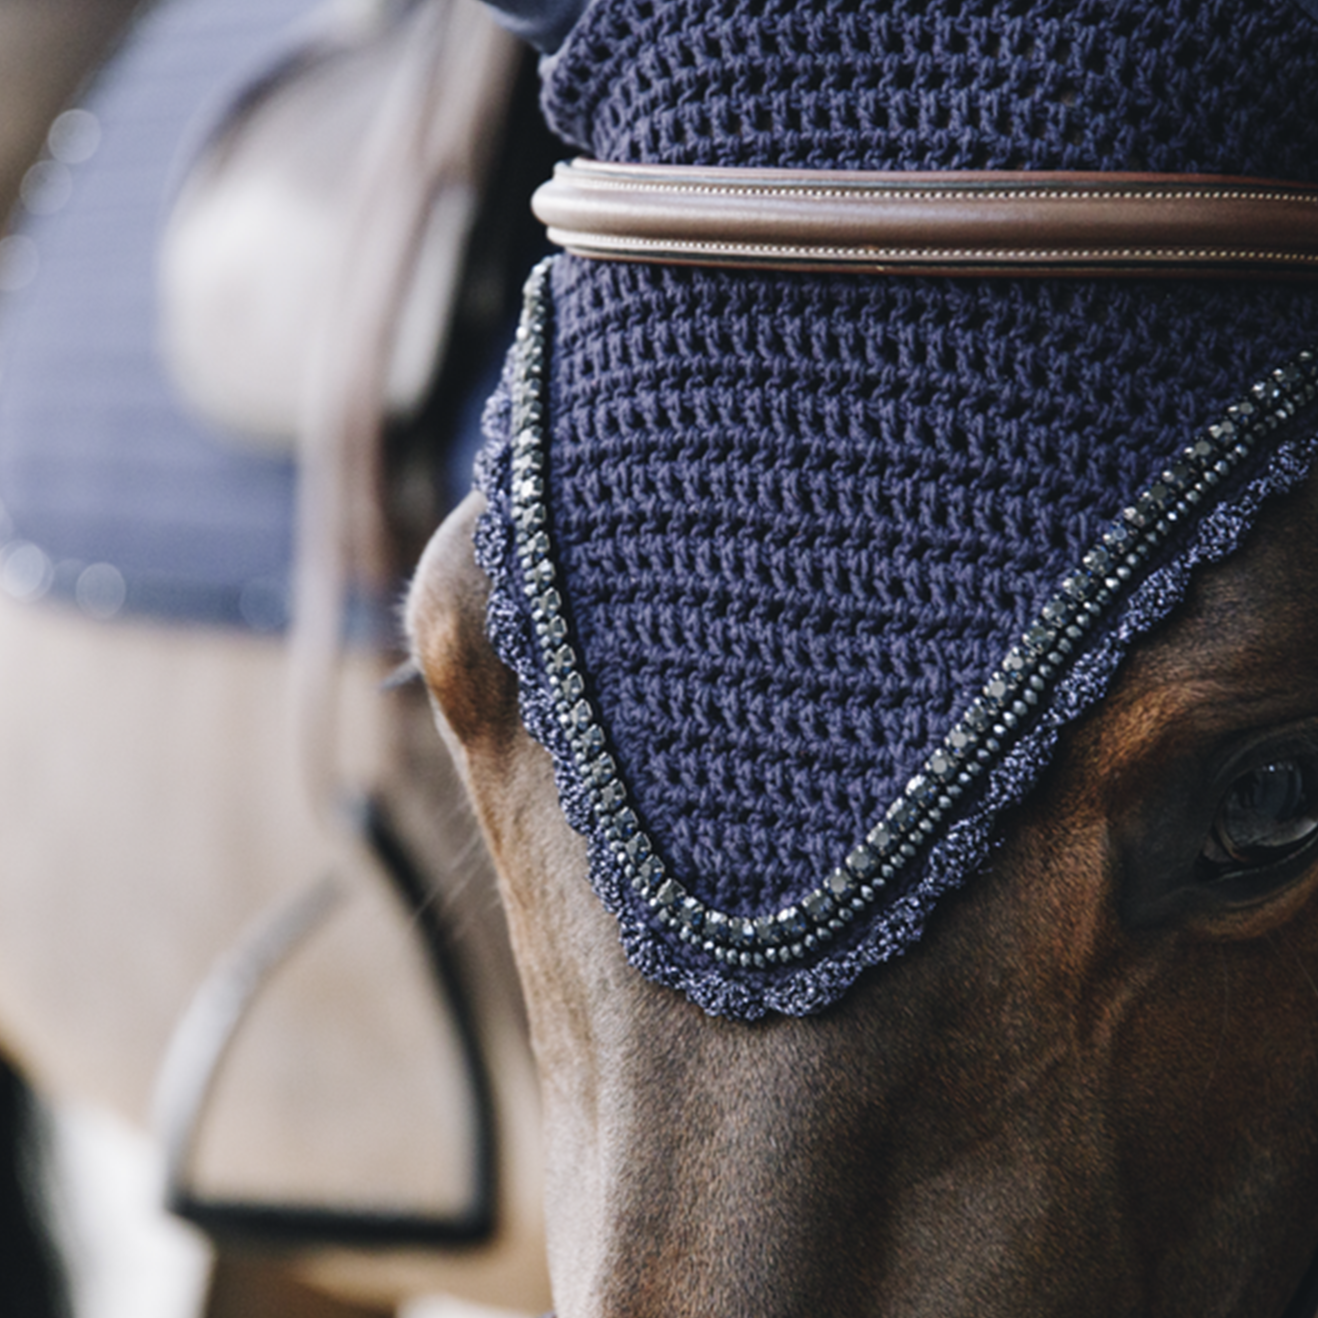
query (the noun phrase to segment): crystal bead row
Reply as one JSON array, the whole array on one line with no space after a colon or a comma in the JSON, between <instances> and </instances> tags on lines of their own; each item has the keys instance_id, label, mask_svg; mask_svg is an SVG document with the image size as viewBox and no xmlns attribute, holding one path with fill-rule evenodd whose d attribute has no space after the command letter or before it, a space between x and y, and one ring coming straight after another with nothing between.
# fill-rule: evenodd
<instances>
[{"instance_id":1,"label":"crystal bead row","mask_svg":"<svg viewBox=\"0 0 1318 1318\"><path fill-rule=\"evenodd\" d=\"M760 968L797 961L837 936L895 880L971 788L1015 742L1090 631L1130 589L1155 551L1198 513L1214 491L1266 436L1318 396L1318 358L1308 349L1257 383L1178 455L1115 519L1048 600L945 738L906 785L901 795L820 885L778 912L753 918L724 914L701 901L670 874L631 806L596 712L590 701L564 610L551 548L544 488L545 404L550 258L535 269L527 283L522 319L517 332L513 402L512 501L517 556L538 646L557 712L599 831L628 882L665 926L726 965Z\"/></svg>"}]
</instances>

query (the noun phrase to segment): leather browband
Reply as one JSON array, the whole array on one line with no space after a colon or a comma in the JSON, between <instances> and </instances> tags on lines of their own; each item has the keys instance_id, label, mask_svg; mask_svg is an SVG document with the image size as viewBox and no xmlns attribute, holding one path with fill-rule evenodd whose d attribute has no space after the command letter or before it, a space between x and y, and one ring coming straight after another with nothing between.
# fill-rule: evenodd
<instances>
[{"instance_id":1,"label":"leather browband","mask_svg":"<svg viewBox=\"0 0 1318 1318\"><path fill-rule=\"evenodd\" d=\"M608 259L758 269L978 275L1267 275L1291 277L1318 274L1318 185L1222 176L1060 172L859 172L620 165L579 160L559 165L533 198L533 209L554 242L579 255Z\"/></svg>"}]
</instances>

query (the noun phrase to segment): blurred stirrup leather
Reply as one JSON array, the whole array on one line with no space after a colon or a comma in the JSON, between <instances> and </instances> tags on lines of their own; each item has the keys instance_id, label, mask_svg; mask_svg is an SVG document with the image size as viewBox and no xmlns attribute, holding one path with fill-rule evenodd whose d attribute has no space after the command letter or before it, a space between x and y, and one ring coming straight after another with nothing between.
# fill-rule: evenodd
<instances>
[{"instance_id":1,"label":"blurred stirrup leather","mask_svg":"<svg viewBox=\"0 0 1318 1318\"><path fill-rule=\"evenodd\" d=\"M473 0L314 6L307 0L171 0L141 9L120 48L77 103L87 152L44 150L45 197L32 184L17 214L0 311L0 585L4 811L0 826L0 1031L45 1090L106 1106L162 1140L172 1205L211 1234L222 1252L212 1303L248 1305L266 1273L370 1313L432 1291L532 1312L546 1305L536 1093L516 980L484 850L418 684L387 682L402 659L394 613L403 571L449 496L447 468L466 440L466 388L514 308L533 228L525 201L551 150L534 116L526 57Z\"/></svg>"}]
</instances>

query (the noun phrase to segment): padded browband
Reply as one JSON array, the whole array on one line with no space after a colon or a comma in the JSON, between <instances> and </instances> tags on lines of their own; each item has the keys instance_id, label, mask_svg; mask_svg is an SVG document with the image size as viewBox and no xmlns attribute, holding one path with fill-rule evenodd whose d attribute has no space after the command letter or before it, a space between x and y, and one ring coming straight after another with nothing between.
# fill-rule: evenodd
<instances>
[{"instance_id":1,"label":"padded browband","mask_svg":"<svg viewBox=\"0 0 1318 1318\"><path fill-rule=\"evenodd\" d=\"M1318 273L1318 185L1224 176L1062 172L862 172L623 165L578 160L562 164L533 197L533 208L554 242L579 255L608 259L756 269L971 275L1302 275Z\"/></svg>"}]
</instances>

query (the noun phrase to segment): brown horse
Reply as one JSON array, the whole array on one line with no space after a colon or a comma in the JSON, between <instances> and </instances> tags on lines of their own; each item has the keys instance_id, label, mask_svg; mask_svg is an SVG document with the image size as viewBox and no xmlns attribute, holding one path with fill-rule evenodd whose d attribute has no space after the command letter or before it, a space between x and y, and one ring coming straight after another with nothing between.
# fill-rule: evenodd
<instances>
[{"instance_id":1,"label":"brown horse","mask_svg":"<svg viewBox=\"0 0 1318 1318\"><path fill-rule=\"evenodd\" d=\"M485 639L486 582L469 547L481 497L473 495L434 536L412 589L409 617L416 654L460 758L497 862L530 1014L545 1103L551 1267L559 1318L804 1315L1029 1315L1258 1318L1313 1312L1301 1293L1318 1228L1318 851L1306 844L1227 892L1193 882L1196 856L1221 845L1224 813L1260 770L1304 783L1300 829L1317 831L1318 675L1318 480L1272 504L1239 554L1203 572L1173 617L1132 649L1106 702L1070 729L1044 781L1007 820L988 869L936 914L923 941L901 959L870 971L841 1003L816 1016L738 1023L707 1016L679 994L651 983L626 964L614 921L589 890L586 845L560 814L549 755L521 727L516 682Z\"/></svg>"}]
</instances>

